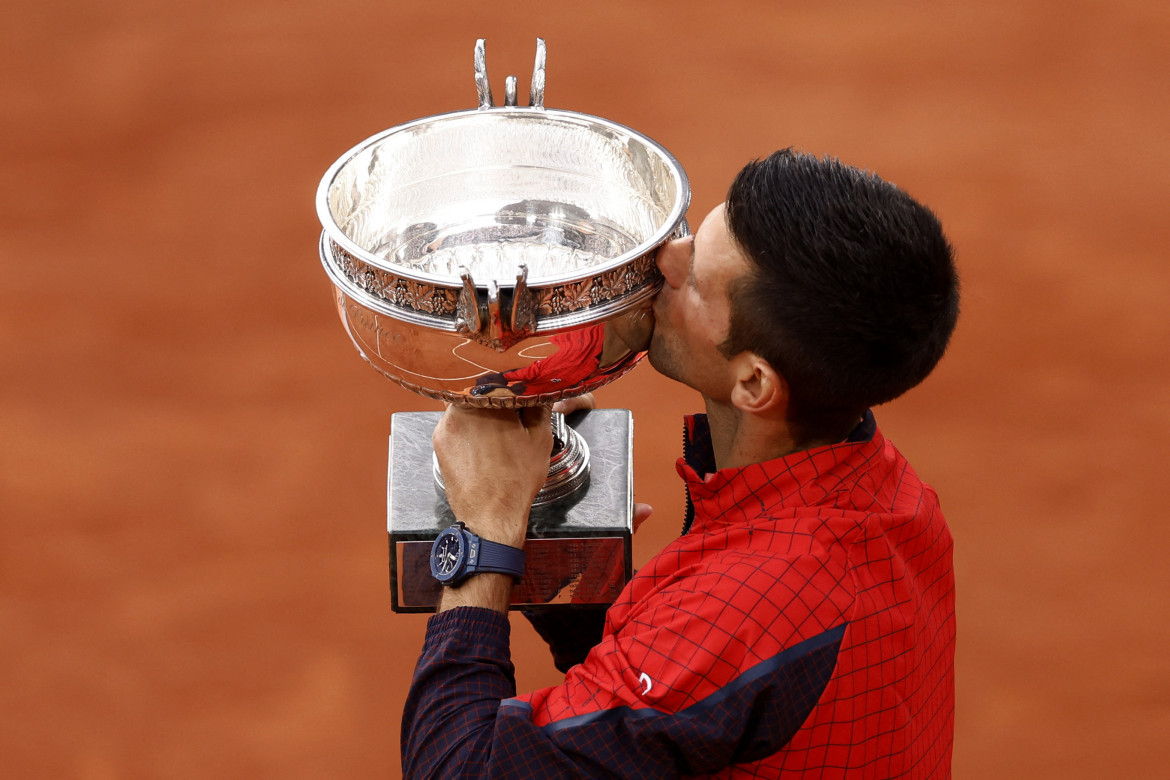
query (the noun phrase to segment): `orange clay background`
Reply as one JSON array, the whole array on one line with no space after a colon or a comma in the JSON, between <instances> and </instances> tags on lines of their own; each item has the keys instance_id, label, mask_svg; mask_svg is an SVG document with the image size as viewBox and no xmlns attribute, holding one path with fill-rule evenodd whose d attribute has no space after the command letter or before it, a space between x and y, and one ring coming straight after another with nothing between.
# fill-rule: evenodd
<instances>
[{"instance_id":1,"label":"orange clay background","mask_svg":"<svg viewBox=\"0 0 1170 780\"><path fill-rule=\"evenodd\" d=\"M484 36L496 96L514 72L525 100L537 35L548 39L548 106L606 116L652 135L683 161L694 187L693 224L720 198L744 161L789 144L875 170L936 209L956 246L965 284L964 315L948 356L926 384L879 411L879 422L941 494L956 542L958 618L956 778L1170 777L1170 524L1165 510L1170 366L1170 175L1170 6L1162 0L933 2L519 2L16 0L0 16L0 777L11 778L381 778L398 776L400 713L426 619L390 613L383 497L390 413L437 406L392 385L362 363L337 320L316 251L315 187L328 166L357 141L408 119L475 106L472 45ZM698 409L698 396L643 367L599 394L599 402L635 413L637 496L657 509L636 540L637 565L678 532L683 495L672 465L680 447L680 414ZM534 633L517 622L513 641L521 690L559 681Z\"/></svg>"}]
</instances>

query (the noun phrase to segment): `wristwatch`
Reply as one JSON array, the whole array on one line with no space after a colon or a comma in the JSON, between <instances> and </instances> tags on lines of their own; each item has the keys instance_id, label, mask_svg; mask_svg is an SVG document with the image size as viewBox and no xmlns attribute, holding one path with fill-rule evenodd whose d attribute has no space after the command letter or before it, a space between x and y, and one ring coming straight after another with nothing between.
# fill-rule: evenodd
<instances>
[{"instance_id":1,"label":"wristwatch","mask_svg":"<svg viewBox=\"0 0 1170 780\"><path fill-rule=\"evenodd\" d=\"M524 550L483 539L468 530L463 523L457 522L440 533L433 543L430 558L431 575L444 586L457 586L473 575L487 572L509 574L518 582L523 578L525 557Z\"/></svg>"}]
</instances>

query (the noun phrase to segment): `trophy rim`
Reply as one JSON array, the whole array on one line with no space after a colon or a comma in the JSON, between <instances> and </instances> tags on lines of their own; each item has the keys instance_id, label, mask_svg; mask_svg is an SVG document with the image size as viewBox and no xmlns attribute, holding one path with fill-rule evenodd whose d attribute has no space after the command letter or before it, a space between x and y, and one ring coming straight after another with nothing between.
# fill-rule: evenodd
<instances>
[{"instance_id":1,"label":"trophy rim","mask_svg":"<svg viewBox=\"0 0 1170 780\"><path fill-rule=\"evenodd\" d=\"M553 286L572 282L618 268L654 250L672 236L683 222L691 201L691 189L687 175L679 160L661 144L648 136L619 122L580 112L539 107L504 106L460 110L423 117L394 126L364 139L341 155L326 171L317 188L316 211L324 233L331 241L362 262L406 279L446 288L459 288L462 284L460 277L434 274L386 261L363 248L347 236L334 219L329 203L332 187L341 170L357 156L372 146L392 136L420 126L475 116L493 115L521 121L528 116L557 120L579 125L599 125L635 139L659 155L670 171L678 192L671 209L656 231L630 250L584 271L580 270L529 278L527 283L532 287ZM509 283L501 281L500 288L510 287Z\"/></svg>"}]
</instances>

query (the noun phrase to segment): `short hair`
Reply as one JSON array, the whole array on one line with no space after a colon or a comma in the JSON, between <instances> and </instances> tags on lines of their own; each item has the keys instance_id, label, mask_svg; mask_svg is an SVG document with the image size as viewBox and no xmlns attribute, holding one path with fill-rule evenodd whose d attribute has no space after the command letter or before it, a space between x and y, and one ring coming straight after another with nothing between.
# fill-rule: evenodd
<instances>
[{"instance_id":1,"label":"short hair","mask_svg":"<svg viewBox=\"0 0 1170 780\"><path fill-rule=\"evenodd\" d=\"M751 270L733 282L728 292L731 304L729 337L719 346L728 357L750 350L765 359L784 377L790 389L788 424L798 445L847 435L868 408L894 399L925 379L943 356L959 314L959 282L951 248L935 215L892 183L836 160L785 149L743 167L728 191L725 216L732 239L747 256Z\"/></svg>"}]
</instances>

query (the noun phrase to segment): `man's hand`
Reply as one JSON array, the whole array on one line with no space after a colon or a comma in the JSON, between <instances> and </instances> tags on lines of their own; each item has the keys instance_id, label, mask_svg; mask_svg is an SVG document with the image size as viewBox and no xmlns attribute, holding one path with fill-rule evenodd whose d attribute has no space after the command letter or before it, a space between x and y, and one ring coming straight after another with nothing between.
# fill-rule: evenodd
<instances>
[{"instance_id":1,"label":"man's hand","mask_svg":"<svg viewBox=\"0 0 1170 780\"><path fill-rule=\"evenodd\" d=\"M531 503L545 481L553 441L548 406L530 407L518 410L470 409L450 406L434 430L433 442L446 488L448 502L456 518L466 524L471 531L486 539L523 549Z\"/></svg>"}]
</instances>

